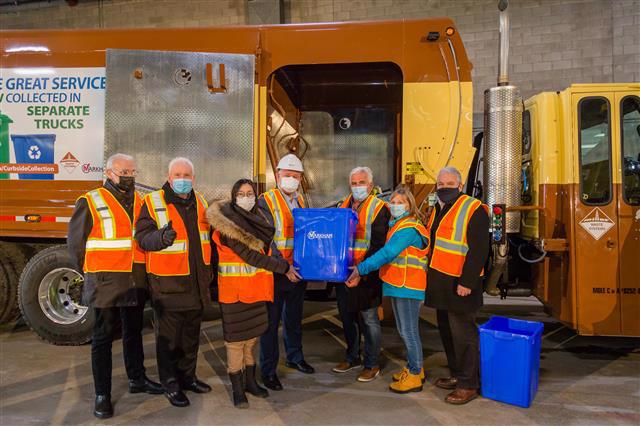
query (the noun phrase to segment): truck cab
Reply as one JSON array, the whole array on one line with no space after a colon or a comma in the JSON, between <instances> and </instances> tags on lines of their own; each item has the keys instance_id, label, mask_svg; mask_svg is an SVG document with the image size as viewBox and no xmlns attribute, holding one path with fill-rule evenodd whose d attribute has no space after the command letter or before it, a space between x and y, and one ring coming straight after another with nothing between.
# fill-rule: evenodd
<instances>
[{"instance_id":1,"label":"truck cab","mask_svg":"<svg viewBox=\"0 0 640 426\"><path fill-rule=\"evenodd\" d=\"M531 209L523 211L520 237L534 243L547 254L542 261L530 265L530 275L533 292L544 304L550 314L584 335L640 335L640 289L638 283L640 251L640 84L613 83L609 84L575 84L560 92L543 92L526 100L523 118L522 202Z\"/></svg>"}]
</instances>

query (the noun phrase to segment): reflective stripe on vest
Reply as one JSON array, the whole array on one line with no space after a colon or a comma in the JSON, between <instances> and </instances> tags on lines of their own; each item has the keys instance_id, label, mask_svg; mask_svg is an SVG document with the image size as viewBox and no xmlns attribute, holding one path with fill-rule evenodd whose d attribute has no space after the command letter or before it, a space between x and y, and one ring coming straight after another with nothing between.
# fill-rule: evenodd
<instances>
[{"instance_id":1,"label":"reflective stripe on vest","mask_svg":"<svg viewBox=\"0 0 640 426\"><path fill-rule=\"evenodd\" d=\"M147 272L160 276L182 276L190 274L189 259L189 245L187 229L180 215L174 205L166 203L163 189L149 194L144 199L151 216L156 222L159 230L171 221L177 234L176 238L171 246L159 251L146 253ZM210 228L206 218L206 213L207 204L202 195L194 191L196 198L198 225L198 231L202 254L202 260L205 265L210 265L211 261Z\"/></svg>"},{"instance_id":2,"label":"reflective stripe on vest","mask_svg":"<svg viewBox=\"0 0 640 426\"><path fill-rule=\"evenodd\" d=\"M370 246L371 238L371 231L372 225L380 211L385 207L385 203L374 195L369 195L362 204L358 210L358 222L356 230L356 236L353 249L354 253L354 261L356 264L361 262ZM340 207L343 208L351 208L352 196L350 194L343 202Z\"/></svg>"},{"instance_id":3,"label":"reflective stripe on vest","mask_svg":"<svg viewBox=\"0 0 640 426\"><path fill-rule=\"evenodd\" d=\"M218 265L218 285L219 301L222 303L234 303L238 302L249 303L253 303L261 301L273 301L273 274L269 271L252 266L246 263L230 248L222 243L220 231L216 230L213 235L213 240L217 246L219 260ZM264 249L260 252L264 254Z\"/></svg>"},{"instance_id":4,"label":"reflective stripe on vest","mask_svg":"<svg viewBox=\"0 0 640 426\"><path fill-rule=\"evenodd\" d=\"M386 240L388 242L396 232L405 229L412 228L417 230L423 238L427 240L426 248L422 249L412 246L407 247L391 262L383 266L380 270L380 278L385 282L396 287L405 287L413 290L424 291L426 288L426 274L429 237L426 228L415 217L409 216L399 220L389 231Z\"/></svg>"},{"instance_id":5,"label":"reflective stripe on vest","mask_svg":"<svg viewBox=\"0 0 640 426\"><path fill-rule=\"evenodd\" d=\"M83 197L87 202L92 218L93 225L85 244L85 261L83 267L84 272L131 272L133 263L144 263L144 253L138 246L133 237L135 233L133 226L141 210L142 202L138 194L134 192L133 221L125 209L109 190L101 188L87 192Z\"/></svg>"},{"instance_id":6,"label":"reflective stripe on vest","mask_svg":"<svg viewBox=\"0 0 640 426\"><path fill-rule=\"evenodd\" d=\"M275 230L274 241L278 249L282 255L287 261L291 262L293 258L294 236L293 216L288 204L279 189L275 188L262 194L273 217ZM297 199L300 208L304 208L304 201L299 195Z\"/></svg>"},{"instance_id":7,"label":"reflective stripe on vest","mask_svg":"<svg viewBox=\"0 0 640 426\"><path fill-rule=\"evenodd\" d=\"M457 277L461 276L466 256L469 250L467 242L467 229L471 217L477 209L482 206L487 210L489 209L480 201L463 193L457 200L441 220L436 231L434 244L429 266L434 269L448 275ZM429 219L427 228L430 234L436 213L434 209Z\"/></svg>"}]
</instances>

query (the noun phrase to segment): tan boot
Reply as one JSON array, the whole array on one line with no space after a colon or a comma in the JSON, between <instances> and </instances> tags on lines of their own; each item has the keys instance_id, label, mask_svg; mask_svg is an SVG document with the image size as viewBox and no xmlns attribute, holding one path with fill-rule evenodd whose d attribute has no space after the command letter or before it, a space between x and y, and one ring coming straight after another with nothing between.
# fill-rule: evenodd
<instances>
[{"instance_id":1,"label":"tan boot","mask_svg":"<svg viewBox=\"0 0 640 426\"><path fill-rule=\"evenodd\" d=\"M422 391L423 386L419 374L411 374L408 369L402 372L402 373L398 381L394 382L389 385L390 390L396 393L400 393L402 394L412 392L418 392Z\"/></svg>"},{"instance_id":2,"label":"tan boot","mask_svg":"<svg viewBox=\"0 0 640 426\"><path fill-rule=\"evenodd\" d=\"M408 373L408 370L405 366L402 371L393 374L392 377L393 381L399 381L404 371L407 371ZM420 378L422 383L424 383L426 379L425 375L424 368L422 368L419 374Z\"/></svg>"}]
</instances>

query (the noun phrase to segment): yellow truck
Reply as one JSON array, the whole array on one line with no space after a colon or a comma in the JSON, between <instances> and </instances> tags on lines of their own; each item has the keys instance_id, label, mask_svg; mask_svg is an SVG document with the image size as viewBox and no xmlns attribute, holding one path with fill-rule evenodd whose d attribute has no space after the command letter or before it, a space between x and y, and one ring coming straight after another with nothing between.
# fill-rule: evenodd
<instances>
[{"instance_id":1,"label":"yellow truck","mask_svg":"<svg viewBox=\"0 0 640 426\"><path fill-rule=\"evenodd\" d=\"M535 294L556 317L581 334L640 335L637 262L640 257L638 84L575 85L560 93L541 93L523 103L516 88L505 81L487 92L485 137L472 135L472 69L456 26L449 18L392 21L182 29L37 31L2 31L0 79L0 319L5 322L15 318L19 308L26 322L44 339L55 344L79 344L91 339L92 311L80 303L82 276L71 262L64 246L67 226L76 197L101 184L105 155L120 151L136 156L140 171L138 190L145 192L163 184L167 161L178 154L194 159L199 189L210 199L228 196L231 184L240 177L253 177L262 191L273 184L273 166L284 153L295 152L305 163L304 193L310 206L327 207L349 192L348 171L357 165L371 166L377 184L387 191L402 182L411 185L423 209L430 207L436 172L444 165L460 168L470 193L485 199L496 212L490 236L494 241L486 289L493 294Z\"/></svg>"}]
</instances>

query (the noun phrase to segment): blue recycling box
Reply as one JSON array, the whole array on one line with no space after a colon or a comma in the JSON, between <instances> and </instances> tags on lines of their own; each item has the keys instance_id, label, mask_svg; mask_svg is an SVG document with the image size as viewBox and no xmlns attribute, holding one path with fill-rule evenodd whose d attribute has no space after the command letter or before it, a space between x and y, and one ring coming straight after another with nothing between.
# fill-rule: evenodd
<instances>
[{"instance_id":1,"label":"blue recycling box","mask_svg":"<svg viewBox=\"0 0 640 426\"><path fill-rule=\"evenodd\" d=\"M352 210L347 208L308 208L308 209L293 209L294 225L294 246L293 259L294 265L305 280L340 282L346 281L351 272L349 268L353 263L353 246L358 218Z\"/></svg>"},{"instance_id":2,"label":"blue recycling box","mask_svg":"<svg viewBox=\"0 0 640 426\"><path fill-rule=\"evenodd\" d=\"M29 135L11 135L15 153L16 163L21 164L54 164L54 146L56 138L56 134L31 134ZM54 179L54 174L19 173L18 175L19 179L48 180Z\"/></svg>"},{"instance_id":3,"label":"blue recycling box","mask_svg":"<svg viewBox=\"0 0 640 426\"><path fill-rule=\"evenodd\" d=\"M481 392L484 397L526 408L530 406L536 394L538 385L540 358L541 336L544 328L542 323L538 322L520 320L497 316L492 316L488 322L479 326L481 369Z\"/></svg>"}]
</instances>

